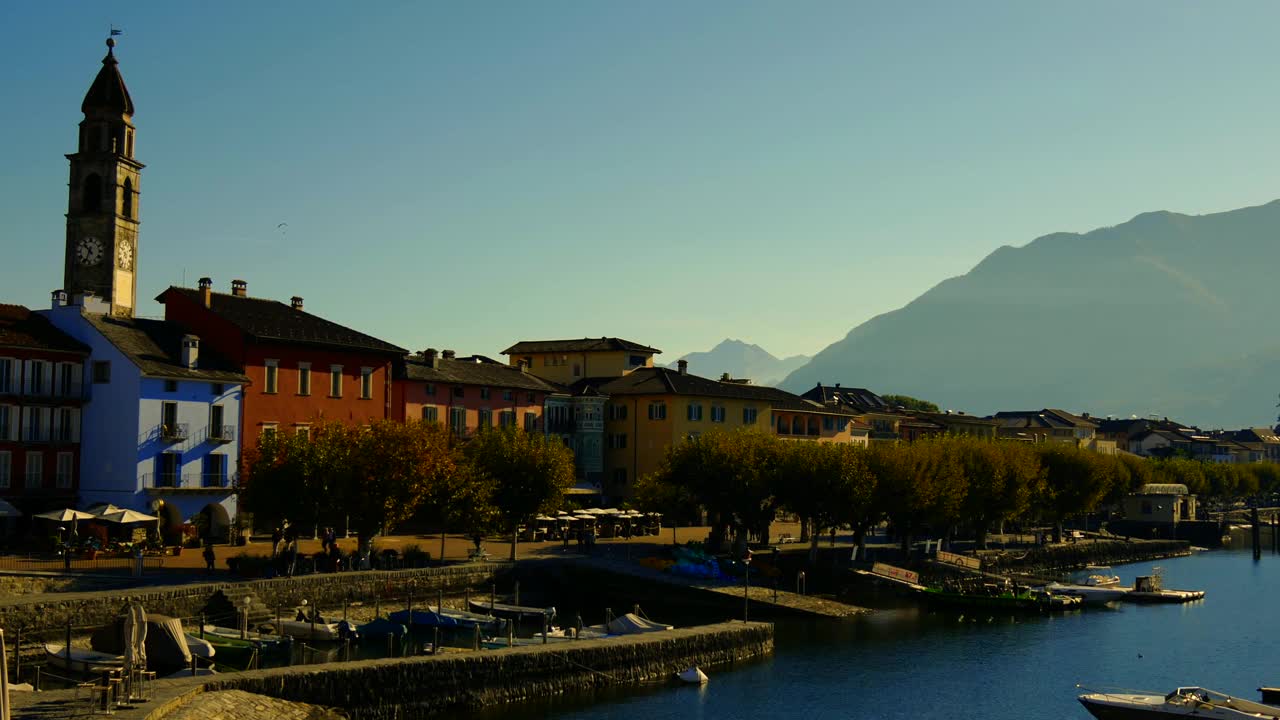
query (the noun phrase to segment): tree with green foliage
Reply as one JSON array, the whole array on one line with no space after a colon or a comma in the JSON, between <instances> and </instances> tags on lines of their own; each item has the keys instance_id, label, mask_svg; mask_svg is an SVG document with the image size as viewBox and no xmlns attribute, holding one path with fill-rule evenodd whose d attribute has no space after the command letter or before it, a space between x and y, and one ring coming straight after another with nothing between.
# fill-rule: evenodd
<instances>
[{"instance_id":1,"label":"tree with green foliage","mask_svg":"<svg viewBox=\"0 0 1280 720\"><path fill-rule=\"evenodd\" d=\"M995 441L969 437L954 437L948 444L957 457L967 481L961 513L973 529L977 547L985 550L987 546L987 535L993 526L998 527L1004 522L1018 518L1029 509L1032 497L1039 490L1042 474L1038 459L1030 449L1019 443Z\"/></svg>"},{"instance_id":2,"label":"tree with green foliage","mask_svg":"<svg viewBox=\"0 0 1280 720\"><path fill-rule=\"evenodd\" d=\"M1059 443L1047 443L1036 447L1040 461L1045 470L1045 483L1040 505L1047 518L1053 522L1053 542L1061 542L1063 521L1070 516L1089 512L1095 509L1110 490L1115 481L1116 467L1093 451Z\"/></svg>"},{"instance_id":3,"label":"tree with green foliage","mask_svg":"<svg viewBox=\"0 0 1280 720\"><path fill-rule=\"evenodd\" d=\"M816 561L819 538L825 530L854 524L864 516L874 487L874 481L862 449L842 444L795 442L779 446L780 459L776 495L782 507L794 513L811 526L810 564Z\"/></svg>"},{"instance_id":4,"label":"tree with green foliage","mask_svg":"<svg viewBox=\"0 0 1280 720\"><path fill-rule=\"evenodd\" d=\"M557 438L539 433L530 433L514 426L481 431L463 446L462 453L471 481L489 495L488 502L496 509L496 525L512 539L510 560L517 560L518 526L533 521L538 514L554 510L561 501L565 490L573 485L575 477L573 453ZM482 516L473 519L481 524L486 522Z\"/></svg>"},{"instance_id":5,"label":"tree with green foliage","mask_svg":"<svg viewBox=\"0 0 1280 720\"><path fill-rule=\"evenodd\" d=\"M915 398L907 395L893 394L880 396L892 407L900 407L907 410L936 413L940 412L939 406L932 402Z\"/></svg>"}]
</instances>

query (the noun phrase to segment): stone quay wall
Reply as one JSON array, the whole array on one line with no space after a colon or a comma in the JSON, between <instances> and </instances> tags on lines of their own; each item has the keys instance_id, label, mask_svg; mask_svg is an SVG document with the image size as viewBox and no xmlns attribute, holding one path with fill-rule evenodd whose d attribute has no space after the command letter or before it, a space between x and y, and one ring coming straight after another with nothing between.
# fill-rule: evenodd
<instances>
[{"instance_id":1,"label":"stone quay wall","mask_svg":"<svg viewBox=\"0 0 1280 720\"><path fill-rule=\"evenodd\" d=\"M69 622L76 628L98 627L112 621L125 603L132 601L140 602L147 611L183 618L197 617L215 592L222 591L230 597L253 593L269 608L284 607L287 611L304 600L323 608L341 606L348 598L368 602L377 597L404 598L411 580L415 596L427 602L441 590L448 594L457 594L469 589L486 592L491 584L510 572L508 563L476 563L436 568L390 571L368 571L321 574L264 580L166 586L146 586L123 590L51 593L0 598L0 625L12 634L18 628L34 631L62 629Z\"/></svg>"},{"instance_id":2,"label":"stone quay wall","mask_svg":"<svg viewBox=\"0 0 1280 720\"><path fill-rule=\"evenodd\" d=\"M262 670L217 676L202 684L204 692L236 690L292 701L337 708L354 720L399 720L447 711L472 710L497 704L662 679L674 680L675 674L691 666L709 669L769 656L773 651L773 625L765 623L730 622L612 639L514 647L500 650Z\"/></svg>"}]
</instances>

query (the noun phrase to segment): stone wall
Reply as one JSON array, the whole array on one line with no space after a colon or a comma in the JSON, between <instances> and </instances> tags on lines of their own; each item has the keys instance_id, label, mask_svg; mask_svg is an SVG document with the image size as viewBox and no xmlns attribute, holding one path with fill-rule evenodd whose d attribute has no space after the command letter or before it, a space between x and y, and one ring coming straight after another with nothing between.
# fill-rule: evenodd
<instances>
[{"instance_id":1,"label":"stone wall","mask_svg":"<svg viewBox=\"0 0 1280 720\"><path fill-rule=\"evenodd\" d=\"M146 587L100 592L68 592L2 597L0 601L0 626L11 632L20 627L27 631L60 630L70 621L75 628L88 628L108 624L127 601L139 601L147 611L185 618L197 616L214 593L220 590L232 596L242 593L254 593L270 608L291 608L305 599L323 608L340 606L348 597L360 601L383 597L404 598L409 581L414 581L414 594L425 600L434 597L441 587L448 594L458 594L470 588L487 593L489 586L510 571L507 563L480 563L418 570L348 572L253 581Z\"/></svg>"},{"instance_id":2,"label":"stone wall","mask_svg":"<svg viewBox=\"0 0 1280 720\"><path fill-rule=\"evenodd\" d=\"M237 690L293 701L338 708L355 720L388 720L453 710L471 710L500 703L667 678L691 666L706 668L722 667L772 655L774 630L771 624L737 622L613 639L517 647L503 650L262 670L215 677L202 685L206 691Z\"/></svg>"}]
</instances>

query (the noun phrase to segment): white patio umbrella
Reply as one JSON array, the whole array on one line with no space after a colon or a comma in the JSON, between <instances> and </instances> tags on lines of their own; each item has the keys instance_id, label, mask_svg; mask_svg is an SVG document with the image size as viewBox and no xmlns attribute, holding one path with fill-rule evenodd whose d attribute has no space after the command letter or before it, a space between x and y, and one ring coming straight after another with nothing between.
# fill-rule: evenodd
<instances>
[{"instance_id":1,"label":"white patio umbrella","mask_svg":"<svg viewBox=\"0 0 1280 720\"><path fill-rule=\"evenodd\" d=\"M24 514L10 503L0 498L0 518L14 518L22 516Z\"/></svg>"},{"instance_id":2,"label":"white patio umbrella","mask_svg":"<svg viewBox=\"0 0 1280 720\"><path fill-rule=\"evenodd\" d=\"M97 503L89 507L88 511L95 515L100 517L107 514L117 512L122 509L110 503Z\"/></svg>"},{"instance_id":3,"label":"white patio umbrella","mask_svg":"<svg viewBox=\"0 0 1280 720\"><path fill-rule=\"evenodd\" d=\"M94 519L98 517L88 512L71 509L62 509L35 515L32 517L51 520L57 522L74 522L80 520L85 520Z\"/></svg>"},{"instance_id":4,"label":"white patio umbrella","mask_svg":"<svg viewBox=\"0 0 1280 720\"><path fill-rule=\"evenodd\" d=\"M123 524L139 522L154 522L160 519L156 516L150 515L140 512L128 509L119 509L114 512L96 516L101 520Z\"/></svg>"}]
</instances>

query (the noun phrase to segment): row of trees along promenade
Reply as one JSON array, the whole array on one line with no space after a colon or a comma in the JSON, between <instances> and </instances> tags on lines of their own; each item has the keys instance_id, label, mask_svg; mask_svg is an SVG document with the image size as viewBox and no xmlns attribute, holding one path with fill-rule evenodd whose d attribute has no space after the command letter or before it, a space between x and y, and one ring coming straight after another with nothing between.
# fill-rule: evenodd
<instances>
[{"instance_id":1,"label":"row of trees along promenade","mask_svg":"<svg viewBox=\"0 0 1280 720\"><path fill-rule=\"evenodd\" d=\"M415 517L469 535L504 534L512 538L511 560L516 560L516 528L557 507L575 478L573 454L558 439L509 427L486 430L462 442L445 425L423 421L406 423L386 420L359 427L328 421L312 426L310 434L265 433L257 447L246 454L239 495L244 510L253 513L257 526L279 526L286 521L294 527L346 526L357 533L359 555L368 554L373 536Z\"/></svg>"},{"instance_id":2,"label":"row of trees along promenade","mask_svg":"<svg viewBox=\"0 0 1280 720\"><path fill-rule=\"evenodd\" d=\"M851 528L859 548L868 530L888 519L906 550L915 532L928 527L937 537L972 536L978 548L985 548L987 534L1009 522L1052 524L1055 542L1061 542L1063 521L1116 502L1147 483L1180 483L1201 497L1230 498L1280 490L1280 467L1268 463L1216 464L1183 459L1153 460L1131 455L1104 455L1068 444L991 440L954 435L906 444L873 444L869 447L787 441L760 431L709 432L670 448L659 471L641 479L636 490L640 506L677 515L696 505L707 511L712 529L708 544L721 551L731 539L741 553L749 536L768 537L768 526L779 512L794 513L809 529L814 548L822 531L839 527Z\"/></svg>"},{"instance_id":3,"label":"row of trees along promenade","mask_svg":"<svg viewBox=\"0 0 1280 720\"><path fill-rule=\"evenodd\" d=\"M781 511L796 514L810 531L812 543L828 528L851 527L859 547L870 528L889 520L906 549L914 533L927 528L946 537L971 536L984 549L987 534L1008 522L1052 524L1056 541L1060 541L1063 521L1113 503L1147 483L1180 483L1201 497L1230 498L1280 490L1280 467L1268 463L1216 464L1183 459L1151 460L1129 455L1103 455L1071 445L947 436L905 444L873 444L869 447L788 441L758 430L711 431L669 448L658 471L637 481L634 504L679 519L700 508L711 519L710 547L721 551L732 541L741 552L750 536L767 537L769 525ZM240 492L241 502L260 527L288 522L297 527L346 526L358 533L360 554L368 552L373 535L415 518L468 535L500 534L512 538L511 558L516 559L516 528L558 508L575 477L572 452L557 439L509 427L486 430L462 441L439 423L382 421L359 427L330 421L314 425L310 435L273 433L247 454Z\"/></svg>"}]
</instances>

